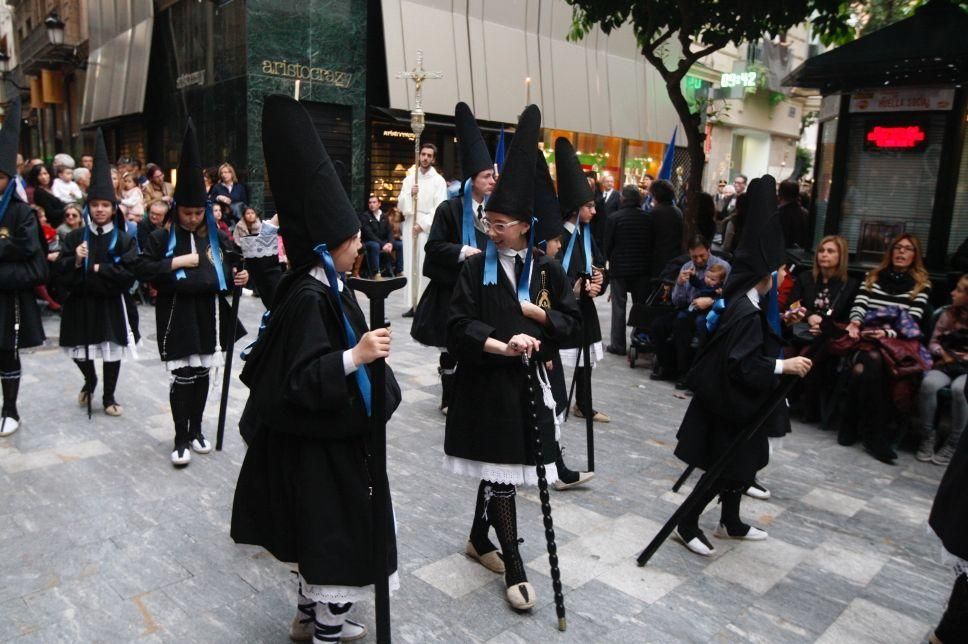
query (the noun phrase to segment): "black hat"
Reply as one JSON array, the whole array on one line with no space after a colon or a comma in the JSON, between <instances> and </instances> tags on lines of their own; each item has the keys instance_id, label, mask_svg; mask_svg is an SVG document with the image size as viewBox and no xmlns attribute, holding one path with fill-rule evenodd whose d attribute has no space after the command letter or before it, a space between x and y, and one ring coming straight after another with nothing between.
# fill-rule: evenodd
<instances>
[{"instance_id":1,"label":"black hat","mask_svg":"<svg viewBox=\"0 0 968 644\"><path fill-rule=\"evenodd\" d=\"M493 163L485 142L478 126L474 115L468 105L463 102L458 102L455 108L455 121L460 152L461 164L464 179L470 178L485 170L493 168Z\"/></svg>"},{"instance_id":2,"label":"black hat","mask_svg":"<svg viewBox=\"0 0 968 644\"><path fill-rule=\"evenodd\" d=\"M106 150L102 131L99 127L96 134L93 169L91 175L90 186L87 195L87 202L94 200L104 200L116 203L116 195L111 174L110 162Z\"/></svg>"},{"instance_id":3,"label":"black hat","mask_svg":"<svg viewBox=\"0 0 968 644\"><path fill-rule=\"evenodd\" d=\"M287 255L293 266L298 267L319 260L313 249L320 244L326 244L330 251L360 230L359 219L342 186L335 166L327 153L305 108L297 101L287 96L271 95L264 100L262 119L262 138L266 169L279 217L281 234L285 242Z\"/></svg>"},{"instance_id":4,"label":"black hat","mask_svg":"<svg viewBox=\"0 0 968 644\"><path fill-rule=\"evenodd\" d=\"M186 127L178 170L178 180L173 197L176 205L186 207L206 207L207 195L202 175L203 169L201 163L197 139L193 122L190 116Z\"/></svg>"},{"instance_id":5,"label":"black hat","mask_svg":"<svg viewBox=\"0 0 968 644\"><path fill-rule=\"evenodd\" d=\"M7 108L3 125L0 129L0 171L12 179L17 175L17 157L19 146L21 114L21 105L19 95L15 93Z\"/></svg>"},{"instance_id":6,"label":"black hat","mask_svg":"<svg viewBox=\"0 0 968 644\"><path fill-rule=\"evenodd\" d=\"M494 190L486 205L486 211L501 213L523 221L530 221L534 207L535 154L539 154L537 146L541 117L540 111L536 105L530 105L521 113L516 130L508 151L505 163Z\"/></svg>"},{"instance_id":7,"label":"black hat","mask_svg":"<svg viewBox=\"0 0 968 644\"><path fill-rule=\"evenodd\" d=\"M539 150L536 156L536 171L534 195L534 212L538 222L536 236L538 242L550 240L560 236L565 232L560 212L560 207L546 159L543 153Z\"/></svg>"},{"instance_id":8,"label":"black hat","mask_svg":"<svg viewBox=\"0 0 968 644\"><path fill-rule=\"evenodd\" d=\"M725 289L726 298L748 291L764 278L769 275L787 262L784 237L780 220L776 215L776 182L773 176L766 175L751 181L746 191L748 202L743 228L744 232L734 256L730 273Z\"/></svg>"},{"instance_id":9,"label":"black hat","mask_svg":"<svg viewBox=\"0 0 968 644\"><path fill-rule=\"evenodd\" d=\"M560 137L555 140L555 157L558 185L558 193L562 214L567 215L576 211L583 205L594 200L594 194L575 151L571 143L566 138Z\"/></svg>"}]
</instances>

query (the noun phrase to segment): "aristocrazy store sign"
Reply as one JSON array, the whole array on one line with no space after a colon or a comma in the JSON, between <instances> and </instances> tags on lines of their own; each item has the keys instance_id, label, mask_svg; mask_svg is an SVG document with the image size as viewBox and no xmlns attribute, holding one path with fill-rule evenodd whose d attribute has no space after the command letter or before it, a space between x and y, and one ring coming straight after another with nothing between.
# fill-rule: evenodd
<instances>
[{"instance_id":1,"label":"aristocrazy store sign","mask_svg":"<svg viewBox=\"0 0 968 644\"><path fill-rule=\"evenodd\" d=\"M319 82L332 85L341 88L347 88L351 86L354 77L352 73L305 65L284 60L280 61L262 60L262 72L267 75L283 77L313 82Z\"/></svg>"}]
</instances>

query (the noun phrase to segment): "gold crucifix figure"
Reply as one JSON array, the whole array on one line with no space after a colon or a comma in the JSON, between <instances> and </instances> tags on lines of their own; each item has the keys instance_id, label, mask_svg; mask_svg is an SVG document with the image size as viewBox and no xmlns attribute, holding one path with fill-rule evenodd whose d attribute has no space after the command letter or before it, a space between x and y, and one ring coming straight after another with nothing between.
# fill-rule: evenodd
<instances>
[{"instance_id":1,"label":"gold crucifix figure","mask_svg":"<svg viewBox=\"0 0 968 644\"><path fill-rule=\"evenodd\" d=\"M443 72L428 72L423 69L423 54L422 50L417 50L415 67L410 71L397 73L396 77L399 79L409 79L414 81L415 92L414 101L414 108L411 112L422 113L422 83L428 79L439 79L443 77Z\"/></svg>"}]
</instances>

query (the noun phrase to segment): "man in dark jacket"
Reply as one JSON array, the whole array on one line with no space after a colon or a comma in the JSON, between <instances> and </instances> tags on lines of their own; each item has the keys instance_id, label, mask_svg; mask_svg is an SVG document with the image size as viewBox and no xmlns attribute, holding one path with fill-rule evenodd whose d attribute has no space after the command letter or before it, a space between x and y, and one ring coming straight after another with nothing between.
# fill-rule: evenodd
<instances>
[{"instance_id":1,"label":"man in dark jacket","mask_svg":"<svg viewBox=\"0 0 968 644\"><path fill-rule=\"evenodd\" d=\"M652 232L651 263L650 276L658 276L669 261L683 253L683 215L679 208L674 205L675 191L671 183L664 180L657 180L651 184L650 190L653 201L653 207L651 212Z\"/></svg>"},{"instance_id":2,"label":"man in dark jacket","mask_svg":"<svg viewBox=\"0 0 968 644\"><path fill-rule=\"evenodd\" d=\"M376 277L382 274L381 265L382 258L388 266L391 255L395 250L396 256L392 274L397 275L403 273L403 260L402 241L393 238L391 225L386 215L382 213L380 199L376 196L371 194L368 200L368 210L359 215L361 230L361 235L364 245L369 269L371 276Z\"/></svg>"},{"instance_id":3,"label":"man in dark jacket","mask_svg":"<svg viewBox=\"0 0 968 644\"><path fill-rule=\"evenodd\" d=\"M641 193L636 185L626 185L621 192L621 207L608 217L605 230L604 251L609 263L609 273L611 277L611 320L610 343L606 348L609 353L620 355L626 354L626 310L627 294L632 293L633 302L639 301L648 285L651 264L652 232L652 217L641 210Z\"/></svg>"},{"instance_id":4,"label":"man in dark jacket","mask_svg":"<svg viewBox=\"0 0 968 644\"><path fill-rule=\"evenodd\" d=\"M786 180L780 183L778 189L778 207L777 212L786 242L788 248L808 249L809 245L809 233L808 214L799 201L799 186L796 181Z\"/></svg>"}]
</instances>

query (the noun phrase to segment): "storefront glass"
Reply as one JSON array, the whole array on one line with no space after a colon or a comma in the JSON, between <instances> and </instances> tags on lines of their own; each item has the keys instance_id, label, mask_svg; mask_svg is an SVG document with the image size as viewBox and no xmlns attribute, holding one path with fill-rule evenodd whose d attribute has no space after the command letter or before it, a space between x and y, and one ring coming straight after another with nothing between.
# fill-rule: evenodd
<instances>
[{"instance_id":1,"label":"storefront glass","mask_svg":"<svg viewBox=\"0 0 968 644\"><path fill-rule=\"evenodd\" d=\"M948 256L952 255L957 249L968 237L968 136L962 141L962 150L958 181L956 189L948 246Z\"/></svg>"},{"instance_id":2,"label":"storefront glass","mask_svg":"<svg viewBox=\"0 0 968 644\"><path fill-rule=\"evenodd\" d=\"M649 174L655 178L659 170L663 156L663 144L651 141L627 140L624 158L623 185L632 183L641 184L644 175Z\"/></svg>"},{"instance_id":3,"label":"storefront glass","mask_svg":"<svg viewBox=\"0 0 968 644\"><path fill-rule=\"evenodd\" d=\"M621 157L623 138L611 137L582 133L577 134L576 151L582 164L586 169L595 171L600 175L606 172L620 178L621 162Z\"/></svg>"},{"instance_id":4,"label":"storefront glass","mask_svg":"<svg viewBox=\"0 0 968 644\"><path fill-rule=\"evenodd\" d=\"M825 225L830 195L832 180L832 172L837 130L839 118L835 117L821 123L820 147L818 151L819 161L815 170L816 186L815 218L813 242L815 248L819 242L825 235Z\"/></svg>"}]
</instances>

